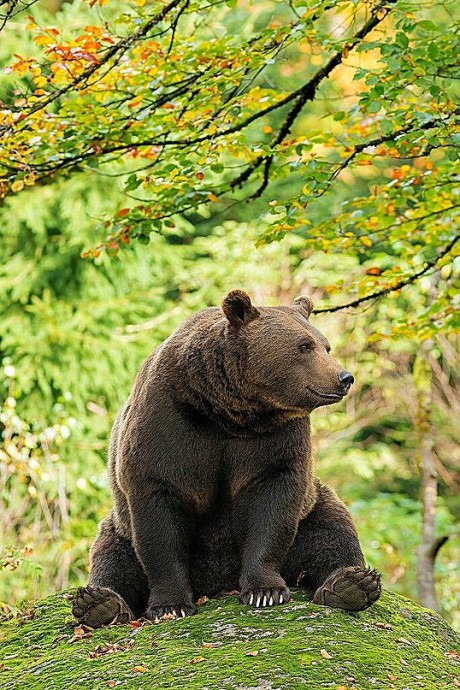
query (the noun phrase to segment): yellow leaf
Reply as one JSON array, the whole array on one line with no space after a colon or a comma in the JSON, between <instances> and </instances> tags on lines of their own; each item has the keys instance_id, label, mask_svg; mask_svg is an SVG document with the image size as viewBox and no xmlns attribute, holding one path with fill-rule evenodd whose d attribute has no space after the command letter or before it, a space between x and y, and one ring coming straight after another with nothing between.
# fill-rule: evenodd
<instances>
[{"instance_id":1,"label":"yellow leaf","mask_svg":"<svg viewBox=\"0 0 460 690\"><path fill-rule=\"evenodd\" d=\"M144 673L148 671L148 668L144 666L135 666L132 670L137 673Z\"/></svg>"},{"instance_id":2,"label":"yellow leaf","mask_svg":"<svg viewBox=\"0 0 460 690\"><path fill-rule=\"evenodd\" d=\"M321 656L326 659L331 659L332 657L325 649L321 649L320 652Z\"/></svg>"},{"instance_id":3,"label":"yellow leaf","mask_svg":"<svg viewBox=\"0 0 460 690\"><path fill-rule=\"evenodd\" d=\"M41 35L34 37L34 41L36 45L49 45L55 43L55 39L53 37L46 35Z\"/></svg>"},{"instance_id":4,"label":"yellow leaf","mask_svg":"<svg viewBox=\"0 0 460 690\"><path fill-rule=\"evenodd\" d=\"M365 236L362 236L359 238L362 244L367 247L371 247L372 246L372 242L369 237Z\"/></svg>"},{"instance_id":5,"label":"yellow leaf","mask_svg":"<svg viewBox=\"0 0 460 690\"><path fill-rule=\"evenodd\" d=\"M21 191L24 187L24 181L22 180L15 180L17 181L13 182L11 186L11 190L15 193Z\"/></svg>"},{"instance_id":6,"label":"yellow leaf","mask_svg":"<svg viewBox=\"0 0 460 690\"><path fill-rule=\"evenodd\" d=\"M264 134L270 134L273 132L273 128L271 126L267 125L266 125L264 126L263 126L262 130Z\"/></svg>"},{"instance_id":7,"label":"yellow leaf","mask_svg":"<svg viewBox=\"0 0 460 690\"><path fill-rule=\"evenodd\" d=\"M213 193L209 193L211 194L208 194L208 198L211 202L215 202L218 201L218 197Z\"/></svg>"},{"instance_id":8,"label":"yellow leaf","mask_svg":"<svg viewBox=\"0 0 460 690\"><path fill-rule=\"evenodd\" d=\"M205 658L202 656L196 656L189 661L190 664L196 664L205 661Z\"/></svg>"}]
</instances>

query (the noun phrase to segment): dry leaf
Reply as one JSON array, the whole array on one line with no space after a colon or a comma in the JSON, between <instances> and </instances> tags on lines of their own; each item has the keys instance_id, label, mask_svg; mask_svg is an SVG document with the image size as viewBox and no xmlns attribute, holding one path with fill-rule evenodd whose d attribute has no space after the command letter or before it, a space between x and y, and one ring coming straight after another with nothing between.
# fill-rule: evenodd
<instances>
[{"instance_id":1,"label":"dry leaf","mask_svg":"<svg viewBox=\"0 0 460 690\"><path fill-rule=\"evenodd\" d=\"M144 666L135 666L132 670L137 673L144 673L148 671L148 668Z\"/></svg>"},{"instance_id":2,"label":"dry leaf","mask_svg":"<svg viewBox=\"0 0 460 690\"><path fill-rule=\"evenodd\" d=\"M197 656L195 657L188 662L191 664L196 664L205 661L205 658L202 656Z\"/></svg>"},{"instance_id":3,"label":"dry leaf","mask_svg":"<svg viewBox=\"0 0 460 690\"><path fill-rule=\"evenodd\" d=\"M134 629L137 628L142 627L142 622L138 620L134 620L129 622L129 627Z\"/></svg>"},{"instance_id":4,"label":"dry leaf","mask_svg":"<svg viewBox=\"0 0 460 690\"><path fill-rule=\"evenodd\" d=\"M257 650L253 650L246 653L244 654L247 656L252 656L254 657L258 655L258 651Z\"/></svg>"},{"instance_id":5,"label":"dry leaf","mask_svg":"<svg viewBox=\"0 0 460 690\"><path fill-rule=\"evenodd\" d=\"M397 680L397 676L390 674L389 673L387 677L390 681L394 681Z\"/></svg>"},{"instance_id":6,"label":"dry leaf","mask_svg":"<svg viewBox=\"0 0 460 690\"><path fill-rule=\"evenodd\" d=\"M198 607L208 602L209 601L209 597L205 596L203 596L199 598L196 603Z\"/></svg>"},{"instance_id":7,"label":"dry leaf","mask_svg":"<svg viewBox=\"0 0 460 690\"><path fill-rule=\"evenodd\" d=\"M444 654L449 658L452 658L456 660L460 660L460 653L455 650L450 650Z\"/></svg>"},{"instance_id":8,"label":"dry leaf","mask_svg":"<svg viewBox=\"0 0 460 690\"><path fill-rule=\"evenodd\" d=\"M405 638L401 638L403 637L399 638L398 637L397 642L400 643L410 645L411 643L410 641Z\"/></svg>"},{"instance_id":9,"label":"dry leaf","mask_svg":"<svg viewBox=\"0 0 460 690\"><path fill-rule=\"evenodd\" d=\"M409 666L409 663L403 659L401 657L400 659L400 663L404 665L405 666Z\"/></svg>"},{"instance_id":10,"label":"dry leaf","mask_svg":"<svg viewBox=\"0 0 460 690\"><path fill-rule=\"evenodd\" d=\"M73 635L68 641L68 643L71 644L82 639L88 638L92 636L93 629L85 625L75 626Z\"/></svg>"},{"instance_id":11,"label":"dry leaf","mask_svg":"<svg viewBox=\"0 0 460 690\"><path fill-rule=\"evenodd\" d=\"M332 657L325 649L321 649L320 652L321 656L326 659L331 659Z\"/></svg>"},{"instance_id":12,"label":"dry leaf","mask_svg":"<svg viewBox=\"0 0 460 690\"><path fill-rule=\"evenodd\" d=\"M218 642L203 642L202 645L203 647L208 648L216 648L220 646L222 644Z\"/></svg>"},{"instance_id":13,"label":"dry leaf","mask_svg":"<svg viewBox=\"0 0 460 690\"><path fill-rule=\"evenodd\" d=\"M372 624L373 625L378 628L383 629L389 630L393 628L392 627L389 623L384 623L376 621L373 621Z\"/></svg>"}]
</instances>

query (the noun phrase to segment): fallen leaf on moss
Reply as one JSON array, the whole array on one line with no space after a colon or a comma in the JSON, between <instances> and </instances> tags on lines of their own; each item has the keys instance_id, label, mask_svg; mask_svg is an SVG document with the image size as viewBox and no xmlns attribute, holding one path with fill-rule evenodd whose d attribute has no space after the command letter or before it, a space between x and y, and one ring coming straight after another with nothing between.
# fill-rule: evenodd
<instances>
[{"instance_id":1,"label":"fallen leaf on moss","mask_svg":"<svg viewBox=\"0 0 460 690\"><path fill-rule=\"evenodd\" d=\"M397 676L390 674L389 673L387 677L390 681L394 681L397 680Z\"/></svg>"},{"instance_id":2,"label":"fallen leaf on moss","mask_svg":"<svg viewBox=\"0 0 460 690\"><path fill-rule=\"evenodd\" d=\"M202 656L196 656L189 661L190 664L196 664L205 661L205 658Z\"/></svg>"},{"instance_id":3,"label":"fallen leaf on moss","mask_svg":"<svg viewBox=\"0 0 460 690\"><path fill-rule=\"evenodd\" d=\"M253 657L258 655L258 651L256 650L251 650L253 651L246 652L245 655L248 656L253 656Z\"/></svg>"},{"instance_id":4,"label":"fallen leaf on moss","mask_svg":"<svg viewBox=\"0 0 460 690\"><path fill-rule=\"evenodd\" d=\"M409 666L409 663L403 659L401 657L400 659L400 663L404 665L405 666Z\"/></svg>"},{"instance_id":5,"label":"fallen leaf on moss","mask_svg":"<svg viewBox=\"0 0 460 690\"><path fill-rule=\"evenodd\" d=\"M411 642L405 638L401 638L403 637L397 639L397 642L400 643L408 645L411 645Z\"/></svg>"},{"instance_id":6,"label":"fallen leaf on moss","mask_svg":"<svg viewBox=\"0 0 460 690\"><path fill-rule=\"evenodd\" d=\"M203 596L199 598L196 603L198 607L208 602L209 601L209 597L205 596Z\"/></svg>"},{"instance_id":7,"label":"fallen leaf on moss","mask_svg":"<svg viewBox=\"0 0 460 690\"><path fill-rule=\"evenodd\" d=\"M120 651L126 651L133 645L133 640L125 644L114 642L116 643L109 643L104 646L99 644L93 651L89 653L89 658L93 659L107 654L114 653Z\"/></svg>"},{"instance_id":8,"label":"fallen leaf on moss","mask_svg":"<svg viewBox=\"0 0 460 690\"><path fill-rule=\"evenodd\" d=\"M452 659L456 660L460 660L460 653L455 650L449 650L449 651L445 653L445 656Z\"/></svg>"},{"instance_id":9,"label":"fallen leaf on moss","mask_svg":"<svg viewBox=\"0 0 460 690\"><path fill-rule=\"evenodd\" d=\"M373 621L372 624L373 625L378 628L388 630L392 629L392 628L391 624L387 623L380 622L376 621Z\"/></svg>"},{"instance_id":10,"label":"fallen leaf on moss","mask_svg":"<svg viewBox=\"0 0 460 690\"><path fill-rule=\"evenodd\" d=\"M73 636L68 640L68 644L71 644L82 639L88 638L92 637L93 632L93 628L85 625L75 626Z\"/></svg>"},{"instance_id":11,"label":"fallen leaf on moss","mask_svg":"<svg viewBox=\"0 0 460 690\"><path fill-rule=\"evenodd\" d=\"M132 670L137 673L144 673L148 671L148 668L144 666L134 666Z\"/></svg>"},{"instance_id":12,"label":"fallen leaf on moss","mask_svg":"<svg viewBox=\"0 0 460 690\"><path fill-rule=\"evenodd\" d=\"M208 648L216 648L220 646L221 646L222 643L216 642L203 642L202 645L203 647Z\"/></svg>"},{"instance_id":13,"label":"fallen leaf on moss","mask_svg":"<svg viewBox=\"0 0 460 690\"><path fill-rule=\"evenodd\" d=\"M135 629L141 627L142 627L142 622L138 620L134 620L129 622L129 627Z\"/></svg>"},{"instance_id":14,"label":"fallen leaf on moss","mask_svg":"<svg viewBox=\"0 0 460 690\"><path fill-rule=\"evenodd\" d=\"M321 649L320 652L321 656L326 659L330 659L333 657L325 649Z\"/></svg>"}]
</instances>

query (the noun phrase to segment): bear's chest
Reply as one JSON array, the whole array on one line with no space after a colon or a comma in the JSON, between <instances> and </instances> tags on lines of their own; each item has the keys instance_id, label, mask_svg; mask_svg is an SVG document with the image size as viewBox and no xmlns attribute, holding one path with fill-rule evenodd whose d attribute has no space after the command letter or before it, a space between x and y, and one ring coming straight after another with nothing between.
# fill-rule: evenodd
<instances>
[{"instance_id":1,"label":"bear's chest","mask_svg":"<svg viewBox=\"0 0 460 690\"><path fill-rule=\"evenodd\" d=\"M242 491L256 481L260 481L279 471L306 463L306 453L275 434L270 434L244 438L204 439L195 438L183 460L184 465L187 466L187 492L199 513L204 513L230 506Z\"/></svg>"}]
</instances>

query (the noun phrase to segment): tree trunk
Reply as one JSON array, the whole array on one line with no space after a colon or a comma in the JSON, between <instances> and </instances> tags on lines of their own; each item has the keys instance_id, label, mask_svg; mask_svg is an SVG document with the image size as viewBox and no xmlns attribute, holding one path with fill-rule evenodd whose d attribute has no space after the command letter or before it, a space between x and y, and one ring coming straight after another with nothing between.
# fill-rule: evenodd
<instances>
[{"instance_id":1,"label":"tree trunk","mask_svg":"<svg viewBox=\"0 0 460 690\"><path fill-rule=\"evenodd\" d=\"M434 444L431 422L432 390L432 373L428 358L428 354L432 347L432 341L427 341L422 347L416 358L414 366L414 380L417 391L418 406L416 423L422 474L422 540L418 550L417 577L418 597L423 606L439 612L439 605L436 594L434 576L434 565L436 556L440 549L449 536L435 537L436 519L437 487L437 472L435 467Z\"/></svg>"}]
</instances>

